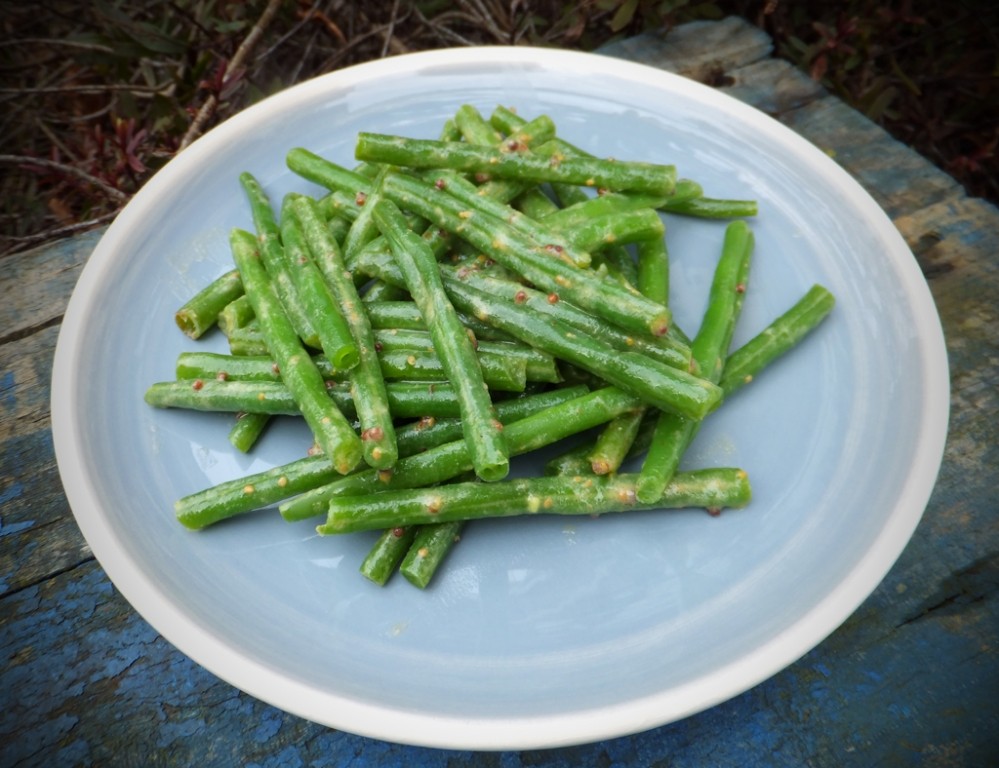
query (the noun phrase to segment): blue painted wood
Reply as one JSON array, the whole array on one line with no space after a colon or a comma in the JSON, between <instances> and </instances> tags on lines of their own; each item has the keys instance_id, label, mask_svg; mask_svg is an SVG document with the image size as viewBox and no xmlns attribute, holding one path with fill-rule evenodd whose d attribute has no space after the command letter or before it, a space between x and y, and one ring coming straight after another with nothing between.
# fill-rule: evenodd
<instances>
[{"instance_id":1,"label":"blue painted wood","mask_svg":"<svg viewBox=\"0 0 999 768\"><path fill-rule=\"evenodd\" d=\"M678 768L694 766L954 766L959 768L999 765L999 530L994 482L999 473L999 337L995 332L999 311L999 210L964 195L954 181L826 94L786 63L769 58L770 42L746 22L689 25L666 36L642 35L607 48L605 53L651 63L707 81L773 114L828 151L886 205L923 269L938 305L948 341L953 385L951 430L937 487L912 541L883 582L843 626L803 658L743 695L680 722L631 736L563 749L500 753L457 752L406 747L338 732L281 712L227 685L175 650L129 607L94 561L73 521L58 483L48 423L48 379L60 314L98 232L0 261L0 568L0 766L146 765L253 766L422 766L492 768L604 766ZM30 274L31 289L19 288Z\"/></svg>"}]
</instances>

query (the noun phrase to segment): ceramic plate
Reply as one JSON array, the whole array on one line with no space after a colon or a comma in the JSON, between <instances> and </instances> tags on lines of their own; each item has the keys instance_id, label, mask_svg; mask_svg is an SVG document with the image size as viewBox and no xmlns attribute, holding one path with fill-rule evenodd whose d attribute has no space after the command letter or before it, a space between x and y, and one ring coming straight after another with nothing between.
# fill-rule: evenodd
<instances>
[{"instance_id":1,"label":"ceramic plate","mask_svg":"<svg viewBox=\"0 0 999 768\"><path fill-rule=\"evenodd\" d=\"M939 467L949 413L947 362L937 313L916 262L879 206L827 156L769 117L713 90L652 68L594 55L535 49L478 48L415 54L358 66L296 86L244 111L190 146L151 179L111 226L83 271L63 322L54 367L52 417L57 459L72 509L95 555L127 600L176 647L222 679L284 710L339 729L397 742L453 748L511 749L587 742L656 727L724 701L783 669L834 630L879 583L906 543L921 516ZM474 523L431 588L421 593L400 578L378 589L356 571L374 536L316 537L312 521L289 525L270 509L194 534L175 522L171 504L181 495L302 456L310 438L287 418L247 457L227 445L230 417L151 409L142 400L147 385L172 378L174 358L182 349L224 349L218 337L192 343L172 325L176 307L231 264L226 238L231 227L253 227L237 176L248 169L277 200L287 191L321 192L285 169L285 152L300 145L349 166L356 132L371 131L434 138L445 119L466 102L488 114L498 104L553 117L565 139L597 155L673 163L711 196L758 199L755 262L735 345L743 343L818 282L839 299L833 316L801 347L747 387L704 424L685 466L740 466L750 474L756 498L747 509L710 517L701 510L574 520L543 518ZM680 327L697 328L725 223L669 219L673 304Z\"/></svg>"}]
</instances>

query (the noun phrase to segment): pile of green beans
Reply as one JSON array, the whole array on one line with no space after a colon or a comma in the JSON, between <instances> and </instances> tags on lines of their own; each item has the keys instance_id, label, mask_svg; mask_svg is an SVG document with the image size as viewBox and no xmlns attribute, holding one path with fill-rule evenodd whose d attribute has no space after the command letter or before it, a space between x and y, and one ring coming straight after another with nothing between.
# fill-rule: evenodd
<instances>
[{"instance_id":1,"label":"pile of green beans","mask_svg":"<svg viewBox=\"0 0 999 768\"><path fill-rule=\"evenodd\" d=\"M315 529L324 536L376 530L382 532L358 568L370 581L383 586L397 571L418 588L426 588L469 522L489 517L602 514L700 507L712 512L746 506L752 497L748 474L735 466L678 471L681 460L705 419L817 327L833 309L834 297L819 284L739 349L730 349L749 280L756 201L707 198L698 182L679 177L675 165L597 158L564 141L548 115L526 120L504 106L487 116L462 104L435 140L369 133L358 134L353 169L300 147L289 151L286 164L295 174L327 190L320 198L290 193L278 205L247 171L239 176L248 204L247 225L231 232L232 267L178 308L175 323L192 340L216 331L226 338L229 352L184 351L176 360L175 379L150 384L144 397L150 406L235 413L229 438L236 451L251 452L275 417L304 418L316 443L307 454L284 465L199 490L175 501L176 517L187 528L197 531L238 515L274 508L290 523L323 518ZM727 221L703 319L692 337L674 325L670 308L668 222L672 215ZM510 478L511 458L565 442L573 444L527 477Z\"/></svg>"}]
</instances>

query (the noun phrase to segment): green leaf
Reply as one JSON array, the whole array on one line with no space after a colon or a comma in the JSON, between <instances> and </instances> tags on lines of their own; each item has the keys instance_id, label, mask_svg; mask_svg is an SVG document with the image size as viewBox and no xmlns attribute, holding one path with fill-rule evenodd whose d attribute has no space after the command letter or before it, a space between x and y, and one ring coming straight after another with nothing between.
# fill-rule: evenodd
<instances>
[{"instance_id":1,"label":"green leaf","mask_svg":"<svg viewBox=\"0 0 999 768\"><path fill-rule=\"evenodd\" d=\"M142 52L140 55L156 54L179 55L183 53L187 47L183 41L175 40L162 32L153 25L146 22L137 22L121 10L105 0L95 0L95 9L107 20L112 33L116 32L138 45Z\"/></svg>"},{"instance_id":2,"label":"green leaf","mask_svg":"<svg viewBox=\"0 0 999 768\"><path fill-rule=\"evenodd\" d=\"M809 49L809 45L796 36L792 35L787 38L787 45L801 54L805 54Z\"/></svg>"},{"instance_id":3,"label":"green leaf","mask_svg":"<svg viewBox=\"0 0 999 768\"><path fill-rule=\"evenodd\" d=\"M702 19L713 20L720 20L725 16L725 12L715 2L706 2L698 5L692 10L696 12L697 16Z\"/></svg>"},{"instance_id":4,"label":"green leaf","mask_svg":"<svg viewBox=\"0 0 999 768\"><path fill-rule=\"evenodd\" d=\"M230 21L216 20L213 26L215 31L224 34L242 34L247 32L247 28L249 24L248 20L238 20Z\"/></svg>"},{"instance_id":5,"label":"green leaf","mask_svg":"<svg viewBox=\"0 0 999 768\"><path fill-rule=\"evenodd\" d=\"M890 61L891 70L909 92L917 96L922 95L922 89L912 79L905 74L898 62L895 56L891 56Z\"/></svg>"},{"instance_id":6,"label":"green leaf","mask_svg":"<svg viewBox=\"0 0 999 768\"><path fill-rule=\"evenodd\" d=\"M628 26L633 20L638 4L638 0L626 0L617 10L611 20L609 25L612 31L616 33Z\"/></svg>"}]
</instances>

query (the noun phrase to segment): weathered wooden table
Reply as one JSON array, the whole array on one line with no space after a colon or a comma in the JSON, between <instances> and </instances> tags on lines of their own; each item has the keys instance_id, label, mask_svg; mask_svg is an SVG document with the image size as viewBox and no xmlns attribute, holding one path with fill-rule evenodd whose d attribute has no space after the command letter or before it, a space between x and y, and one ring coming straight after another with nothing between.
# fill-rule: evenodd
<instances>
[{"instance_id":1,"label":"weathered wooden table","mask_svg":"<svg viewBox=\"0 0 999 768\"><path fill-rule=\"evenodd\" d=\"M696 716L638 735L573 748L502 754L451 752L398 746L321 727L279 711L218 680L170 646L121 598L89 551L68 508L54 461L49 412L51 364L63 309L101 230L0 260L0 754L1 766L139 765L482 766L999 766L999 494L994 487L999 468L999 340L999 209L966 195L953 180L782 61L771 57L771 40L743 20L728 21L686 25L665 36L645 35L610 46L603 52L674 71L711 84L777 117L834 157L879 201L908 241L932 289L945 328L952 369L952 425L938 484L915 536L883 583L840 629L797 663L747 693Z\"/></svg>"}]
</instances>

